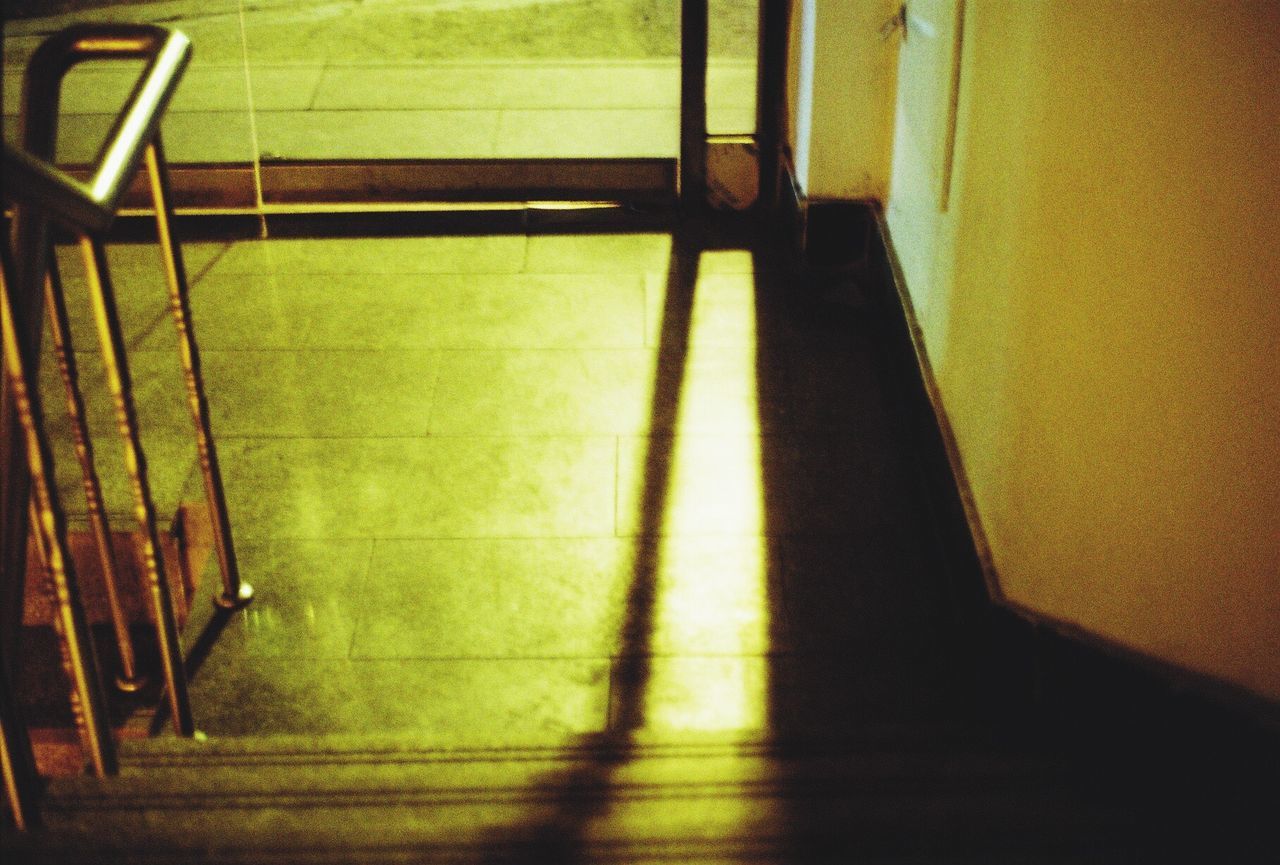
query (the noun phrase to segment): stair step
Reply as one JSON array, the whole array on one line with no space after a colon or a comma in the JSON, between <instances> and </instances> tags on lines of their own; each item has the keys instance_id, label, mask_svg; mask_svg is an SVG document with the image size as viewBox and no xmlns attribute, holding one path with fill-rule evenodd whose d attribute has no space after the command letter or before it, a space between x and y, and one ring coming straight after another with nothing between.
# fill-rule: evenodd
<instances>
[{"instance_id":1,"label":"stair step","mask_svg":"<svg viewBox=\"0 0 1280 865\"><path fill-rule=\"evenodd\" d=\"M276 762L295 757L308 763L318 760L396 760L407 756L416 759L450 758L505 752L578 755L602 760L614 752L630 755L717 751L790 753L889 750L921 752L961 749L1000 751L1016 750L1008 737L998 735L988 724L942 723L891 723L861 726L852 731L828 735L813 734L785 735L753 730L704 731L674 731L646 728L620 733L603 733L566 739L562 735L494 741L479 739L444 746L432 733L407 731L385 733L285 734L183 738L169 735L134 739L122 744L121 759L126 765L157 765L212 761Z\"/></svg>"},{"instance_id":2,"label":"stair step","mask_svg":"<svg viewBox=\"0 0 1280 865\"><path fill-rule=\"evenodd\" d=\"M739 735L599 737L559 746L430 748L411 737L335 737L311 743L296 737L201 742L159 739L130 745L118 777L60 779L51 785L44 808L45 826L11 848L30 861L165 861L270 862L281 861L441 862L802 861L837 849L884 862L933 861L931 851L946 851L946 861L1032 861L1070 859L1084 838L1094 853L1109 850L1128 819L1080 790L1088 784L1063 759L975 742L962 749L938 739L914 740L887 735L842 741L789 741Z\"/></svg>"}]
</instances>

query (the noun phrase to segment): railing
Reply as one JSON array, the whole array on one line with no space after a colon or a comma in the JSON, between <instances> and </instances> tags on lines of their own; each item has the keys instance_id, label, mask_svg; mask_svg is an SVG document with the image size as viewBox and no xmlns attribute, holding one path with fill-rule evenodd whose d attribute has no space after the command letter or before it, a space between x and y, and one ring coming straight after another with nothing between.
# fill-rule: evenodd
<instances>
[{"instance_id":1,"label":"railing","mask_svg":"<svg viewBox=\"0 0 1280 865\"><path fill-rule=\"evenodd\" d=\"M218 605L233 609L251 601L252 589L239 576L195 338L182 253L172 234L173 210L159 129L161 117L191 56L191 44L183 34L148 25L88 25L69 28L46 41L36 52L27 71L23 95L23 149L4 146L4 196L14 203L13 258L4 250L2 286L4 393L0 415L5 475L1 499L4 580L23 581L28 521L54 606L62 662L70 682L73 713L86 760L97 775L112 774L117 766L99 667L74 572L39 397L37 372L43 304L48 308L54 350L67 394L68 411L82 473L89 521L97 547L121 665L117 686L132 691L142 684L115 580L118 575L80 389L65 302L50 239L51 220L75 234L85 265L92 308L129 474L169 711L180 736L194 733L176 618L160 548L158 528L139 431L124 340L108 270L104 235L115 219L124 192L145 162L169 291L222 580ZM79 62L98 59L145 59L146 67L108 137L89 182L80 182L53 166L62 76ZM0 745L6 797L18 827L28 824L38 783L29 744L7 667L0 683ZM6 639L4 664L12 663L15 634ZM11 601L22 594L10 584L4 595Z\"/></svg>"}]
</instances>

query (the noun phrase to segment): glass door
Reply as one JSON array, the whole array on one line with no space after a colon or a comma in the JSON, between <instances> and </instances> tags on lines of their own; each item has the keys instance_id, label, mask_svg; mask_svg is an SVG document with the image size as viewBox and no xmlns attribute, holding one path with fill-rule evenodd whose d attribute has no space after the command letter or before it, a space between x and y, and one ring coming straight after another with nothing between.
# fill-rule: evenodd
<instances>
[{"instance_id":1,"label":"glass door","mask_svg":"<svg viewBox=\"0 0 1280 865\"><path fill-rule=\"evenodd\" d=\"M411 200L645 197L674 195L681 144L681 3L666 0L76 0L12 0L6 4L4 106L9 122L18 111L22 67L42 38L68 24L85 21L141 21L181 29L194 41L194 58L163 125L180 203L209 206ZM706 133L740 139L755 134L758 0L699 0L708 10L707 58L685 58L705 66ZM60 161L87 165L138 72L118 64L90 64L71 73L64 89ZM16 135L17 123L5 122L6 135Z\"/></svg>"}]
</instances>

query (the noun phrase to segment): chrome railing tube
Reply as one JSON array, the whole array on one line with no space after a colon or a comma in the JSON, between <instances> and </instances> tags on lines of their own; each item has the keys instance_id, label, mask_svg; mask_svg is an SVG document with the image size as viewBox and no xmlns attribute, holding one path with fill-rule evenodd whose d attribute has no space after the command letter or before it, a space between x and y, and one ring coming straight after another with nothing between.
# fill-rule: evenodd
<instances>
[{"instance_id":1,"label":"chrome railing tube","mask_svg":"<svg viewBox=\"0 0 1280 865\"><path fill-rule=\"evenodd\" d=\"M49 247L49 218L55 218L85 231L102 232L113 222L119 202L142 157L142 147L153 135L191 55L190 41L184 34L152 25L126 24L73 25L46 40L33 55L26 72L22 95L22 147L16 150L5 145L5 193L14 203L13 248L27 253L11 261L11 298L17 331L39 351L43 275L49 259L41 252ZM62 78L76 63L99 58L138 58L148 63L111 132L92 180L84 185L53 167ZM27 528L25 522L29 483L19 452L23 436L6 398L0 398L0 455L6 460L0 482L0 572L21 573L24 567ZM130 143L128 148L115 145L116 138Z\"/></svg>"},{"instance_id":2,"label":"chrome railing tube","mask_svg":"<svg viewBox=\"0 0 1280 865\"><path fill-rule=\"evenodd\" d=\"M47 39L35 52L27 70L23 96L23 149L38 158L52 163L56 140L59 93L62 78L75 64L94 59L144 59L148 63L106 138L106 143L95 161L96 168L88 184L77 184L100 209L100 221L93 224L80 217L75 223L93 232L109 227L125 191L140 167L145 146L153 137L191 55L191 41L182 33L144 24L97 24L72 26ZM41 200L41 208L64 212L69 208L84 208L69 191L55 188L46 189L46 195L57 196L55 201Z\"/></svg>"},{"instance_id":3,"label":"chrome railing tube","mask_svg":"<svg viewBox=\"0 0 1280 865\"><path fill-rule=\"evenodd\" d=\"M0 479L0 562L8 608L3 628L6 663L17 634L13 610L20 608L28 527L46 580L42 581L54 604L61 659L70 683L73 715L87 761L98 775L115 773L117 764L96 652L76 581L54 477L51 447L44 430L36 376L43 304L47 305L83 474L90 520L99 549L125 685L138 684L136 665L116 585L117 569L79 387L65 302L51 250L49 221L58 220L79 237L103 359L124 446L136 514L142 529L141 547L170 712L179 735L194 734L185 670L137 421L123 335L110 282L102 237L115 219L122 197L147 159L174 313L182 340L182 356L211 504L215 501L215 530L224 576L223 606L238 606L251 598L251 589L239 583L195 346L180 250L171 235L172 210L158 137L160 120L192 53L189 39L181 33L149 25L76 25L46 40L34 54L24 81L22 148L4 145L5 197L14 202L13 248L22 254L12 262L4 249L0 299L4 375L0 382L0 457L5 463ZM145 59L146 68L111 129L89 182L80 182L54 167L61 80L71 67L88 59ZM24 829L35 816L36 768L7 665L0 664L0 761L5 796L16 825Z\"/></svg>"},{"instance_id":4,"label":"chrome railing tube","mask_svg":"<svg viewBox=\"0 0 1280 865\"><path fill-rule=\"evenodd\" d=\"M124 338L108 273L105 247L101 241L84 234L79 241L109 389L114 402L117 421L125 449L125 462L131 485L136 518L142 531L140 547L155 619L157 638L169 705L175 730L179 735L191 736L194 728L176 622L159 539L158 523L139 431Z\"/></svg>"},{"instance_id":5,"label":"chrome railing tube","mask_svg":"<svg viewBox=\"0 0 1280 865\"><path fill-rule=\"evenodd\" d=\"M49 312L50 333L56 358L66 394L67 410L78 460L81 467L87 514L95 542L121 667L115 683L122 691L131 692L139 690L145 683L145 677L138 673L128 624L120 600L117 564L99 478L97 473L92 442L72 344L69 318L55 259L51 257L45 279L45 302Z\"/></svg>"},{"instance_id":6,"label":"chrome railing tube","mask_svg":"<svg viewBox=\"0 0 1280 865\"><path fill-rule=\"evenodd\" d=\"M13 824L18 831L23 831L39 819L36 802L40 786L40 781L27 727L7 673L0 671L0 778L3 782L4 795Z\"/></svg>"},{"instance_id":7,"label":"chrome railing tube","mask_svg":"<svg viewBox=\"0 0 1280 865\"><path fill-rule=\"evenodd\" d=\"M154 206L158 237L163 255L170 295L171 310L177 331L188 401L192 415L206 497L210 508L214 546L219 562L223 585L222 595L215 596L215 602L223 608L237 609L253 599L253 587L241 580L233 544L229 514L212 429L209 406L205 393L182 253L172 234L173 209L160 135L158 131L146 149L145 160Z\"/></svg>"},{"instance_id":8,"label":"chrome railing tube","mask_svg":"<svg viewBox=\"0 0 1280 865\"><path fill-rule=\"evenodd\" d=\"M33 537L41 560L46 564L46 588L55 605L54 619L63 667L71 685L71 707L84 752L96 775L114 774L117 768L114 746L98 664L67 544L65 520L57 499L51 446L44 432L36 372L26 359L29 355L21 344L15 323L7 274L0 274L0 330L3 342L4 369L23 434L26 460L31 480Z\"/></svg>"}]
</instances>

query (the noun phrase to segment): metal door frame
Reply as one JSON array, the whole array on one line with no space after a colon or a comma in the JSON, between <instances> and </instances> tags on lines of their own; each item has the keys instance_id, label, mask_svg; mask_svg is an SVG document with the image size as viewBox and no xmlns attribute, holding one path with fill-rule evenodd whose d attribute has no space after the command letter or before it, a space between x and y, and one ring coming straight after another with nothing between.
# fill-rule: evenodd
<instances>
[{"instance_id":1,"label":"metal door frame","mask_svg":"<svg viewBox=\"0 0 1280 865\"><path fill-rule=\"evenodd\" d=\"M257 166L263 189L262 211L267 214L354 213L485 207L501 203L610 201L652 210L704 210L707 198L707 149L717 138L707 134L708 0L681 0L681 65L679 155L674 158L421 159L371 160L269 160ZM758 162L759 194L754 209L769 209L775 204L783 118L782 106L789 11L786 0L758 0L756 131L750 136L732 136L733 140L753 139ZM241 215L259 213L252 163L174 164L169 171L179 214ZM126 196L124 213L147 210L150 195L141 183Z\"/></svg>"}]
</instances>

